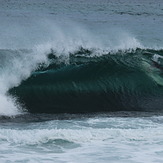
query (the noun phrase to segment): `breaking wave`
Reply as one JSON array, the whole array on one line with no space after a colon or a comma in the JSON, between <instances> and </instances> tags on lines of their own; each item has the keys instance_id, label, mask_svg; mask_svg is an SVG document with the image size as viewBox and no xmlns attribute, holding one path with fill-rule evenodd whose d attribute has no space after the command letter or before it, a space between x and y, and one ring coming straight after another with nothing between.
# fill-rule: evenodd
<instances>
[{"instance_id":1,"label":"breaking wave","mask_svg":"<svg viewBox=\"0 0 163 163\"><path fill-rule=\"evenodd\" d=\"M123 50L111 51L95 49L86 49L80 46L76 51L70 52L67 56L58 54L55 50L51 49L51 52L47 54L48 65L43 62L38 64L36 69L31 74L29 78L23 81L20 85L9 90L9 94L18 97L18 102L30 112L35 113L83 113L94 112L117 111L155 111L162 110L163 86L163 82L162 73L163 67L162 63L163 59L163 50L145 49L140 48Z\"/></svg>"},{"instance_id":2,"label":"breaking wave","mask_svg":"<svg viewBox=\"0 0 163 163\"><path fill-rule=\"evenodd\" d=\"M48 22L34 25L28 28L17 26L15 23L13 31L7 25L0 41L0 104L0 115L12 116L26 112L37 113L79 113L111 111L149 111L162 110L163 85L162 70L163 50L160 48L154 49L153 47L149 48L145 48L136 38L121 30L115 29L102 32L98 30L91 33L83 27L69 22L65 25L59 25L57 26L52 23ZM28 35L28 31L33 33ZM19 33L19 28L21 32Z\"/></svg>"}]
</instances>

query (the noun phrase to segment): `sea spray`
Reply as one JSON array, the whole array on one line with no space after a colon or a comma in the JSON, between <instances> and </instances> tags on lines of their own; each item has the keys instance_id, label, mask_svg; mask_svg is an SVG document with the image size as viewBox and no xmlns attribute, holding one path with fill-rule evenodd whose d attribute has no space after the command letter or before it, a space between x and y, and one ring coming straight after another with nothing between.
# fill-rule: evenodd
<instances>
[{"instance_id":1,"label":"sea spray","mask_svg":"<svg viewBox=\"0 0 163 163\"><path fill-rule=\"evenodd\" d=\"M75 52L69 54L69 62L64 62L65 57L59 57L53 53L48 54L50 65L45 67L41 67L31 74L31 75L27 80L23 81L21 85L10 90L9 93L19 97L20 103L24 103L29 112L36 113L85 113L92 112L125 111L162 111L162 100L163 95L162 70L153 61L152 59L156 52L160 54L161 50L145 49L138 49L120 50L114 53L112 51L108 53L101 51L100 55L96 56L96 49L85 49L81 47Z\"/></svg>"},{"instance_id":2,"label":"sea spray","mask_svg":"<svg viewBox=\"0 0 163 163\"><path fill-rule=\"evenodd\" d=\"M78 51L86 57L85 53L79 50L85 49L91 52L91 54L89 57L95 58L96 57L101 57L107 55L113 55L122 50L122 52L135 50L137 48L141 48L143 47L139 41L131 35L124 31L117 29L109 29L106 31L107 35L99 37L94 33L79 25L74 23L66 24L65 26L47 21L48 27L44 25L39 28L39 31L35 32L37 27L40 23L36 23L36 25L31 28L22 27L18 26L21 32L16 35L12 31L12 35L11 40L7 39L9 44L2 43L0 52L1 54L1 93L7 103L9 98L10 103L16 108L13 110L17 110L17 114L20 107L18 104L21 100L20 100L24 95L21 97L17 96L17 93L13 92L12 91L12 95L17 102L13 102L12 98L9 93L12 88L17 87L31 76L35 71L39 70L42 65L46 69L49 65L53 65L56 60L54 59L49 59L49 54L51 54L56 57L57 57L57 63L62 63L68 65L73 64L72 59L73 61L73 55ZM107 84L104 80L103 83L100 87L103 89L107 89ZM17 36L19 41L15 43L10 47L6 48L6 46L11 45L14 40L16 41ZM29 33L30 31L34 34L28 36L26 32L23 36L26 28ZM82 89L79 85L72 81L73 85L78 87L78 89ZM57 84L53 83L53 87L59 88ZM21 38L26 37L26 38L21 44ZM6 32L11 29L9 26L6 30ZM33 96L27 93L26 96ZM94 79L95 84L98 80ZM16 48L12 48L14 44ZM54 103L58 99L54 99ZM24 105L24 101L20 103ZM7 110L5 115L8 115ZM113 36L113 30L115 34ZM10 38L9 34L7 38ZM26 41L27 45L24 45ZM2 113L4 116L4 111ZM28 41L31 40L31 43ZM87 74L86 72L83 73ZM16 30L16 24L15 27Z\"/></svg>"},{"instance_id":3,"label":"sea spray","mask_svg":"<svg viewBox=\"0 0 163 163\"><path fill-rule=\"evenodd\" d=\"M15 115L21 113L21 111L20 107L17 102L16 97L12 97L7 94L7 91L11 88L15 86L18 86L22 81L26 79L30 76L32 71L36 69L38 66L38 64L43 62L46 63L47 61L45 52L41 53L44 55L41 55L40 50L38 54L38 50L36 47L34 51L30 50L7 50L0 50L1 64L0 72L1 70L0 79L0 90L1 100L0 115L7 115L5 116Z\"/></svg>"}]
</instances>

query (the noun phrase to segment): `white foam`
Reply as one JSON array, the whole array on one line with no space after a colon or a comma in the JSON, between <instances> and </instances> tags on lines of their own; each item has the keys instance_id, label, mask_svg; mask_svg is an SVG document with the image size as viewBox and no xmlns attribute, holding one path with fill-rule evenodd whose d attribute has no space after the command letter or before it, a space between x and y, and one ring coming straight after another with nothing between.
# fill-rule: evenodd
<instances>
[{"instance_id":1,"label":"white foam","mask_svg":"<svg viewBox=\"0 0 163 163\"><path fill-rule=\"evenodd\" d=\"M7 95L7 91L11 88L15 86L17 86L24 80L28 78L31 74L31 72L37 68L38 63L42 63L42 62L46 63L47 61L46 53L44 51L40 52L39 49L40 48L35 48L32 52L28 53L23 53L23 51L18 52L20 51L19 50L15 51L9 51L11 52L21 54L19 55L15 54L11 55L9 55L7 59L9 61L3 65L3 68L1 69L0 80L0 104L1 102L0 109L0 115L4 115L8 116L15 115L22 112L21 111L20 109L17 105L15 101L12 97Z\"/></svg>"},{"instance_id":2,"label":"white foam","mask_svg":"<svg viewBox=\"0 0 163 163\"><path fill-rule=\"evenodd\" d=\"M19 112L19 110L17 106L16 107L15 102L13 98L10 98L2 94L0 94L0 114L3 115L8 116L12 116L20 114L22 112Z\"/></svg>"},{"instance_id":3,"label":"white foam","mask_svg":"<svg viewBox=\"0 0 163 163\"><path fill-rule=\"evenodd\" d=\"M6 141L10 143L22 144L23 145L42 144L46 143L50 141L54 141L59 139L68 141L80 144L84 144L101 142L106 141L106 142L110 141L115 142L113 141L124 142L135 142L135 143L139 141L144 143L147 141L151 143L156 143L162 140L163 135L162 128L163 127L156 127L158 128L153 128L126 129L110 128L98 129L100 128L94 129L96 128L75 129L37 129L27 130L7 129L1 129L0 132L0 140Z\"/></svg>"},{"instance_id":4,"label":"white foam","mask_svg":"<svg viewBox=\"0 0 163 163\"><path fill-rule=\"evenodd\" d=\"M16 161L21 160L28 159L32 161L36 159L39 161L43 159L53 161L57 159L59 163L60 162L106 162L110 161L111 162L145 162L146 160L149 162L162 162L156 159L162 160L162 142L163 132L162 121L162 117L149 117L147 118L94 118L87 119L73 120L61 120L46 122L37 123L25 124L14 124L14 127L7 126L1 127L0 132L0 140L2 148L0 152L0 156L5 156L5 151L7 154L7 159ZM99 128L95 127L91 127L90 125L98 124ZM126 128L121 128L120 123L122 126L126 126ZM108 127L108 123L110 123L112 127ZM15 155L20 157L14 157ZM44 154L42 157L42 152ZM25 151L21 149L25 149Z\"/></svg>"}]
</instances>

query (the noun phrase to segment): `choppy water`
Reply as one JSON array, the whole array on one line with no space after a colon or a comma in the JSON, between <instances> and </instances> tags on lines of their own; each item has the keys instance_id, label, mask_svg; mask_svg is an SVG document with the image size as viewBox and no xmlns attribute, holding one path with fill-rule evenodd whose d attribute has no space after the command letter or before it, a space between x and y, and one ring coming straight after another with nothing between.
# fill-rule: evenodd
<instances>
[{"instance_id":1,"label":"choppy water","mask_svg":"<svg viewBox=\"0 0 163 163\"><path fill-rule=\"evenodd\" d=\"M134 162L132 163L141 162L162 162L163 160L162 156L163 152L162 147L163 143L162 139L163 135L162 124L163 120L162 116L138 117L110 117L109 115L105 115L88 117L80 116L76 117L71 115L68 115L63 117L55 118L55 120L42 121L37 116L33 117L33 121L29 122L30 117L22 117L29 120L13 120L9 122L5 122L1 124L0 137L1 148L0 150L1 162L5 161L25 162L96 162ZM136 113L140 116L142 113Z\"/></svg>"},{"instance_id":2,"label":"choppy water","mask_svg":"<svg viewBox=\"0 0 163 163\"><path fill-rule=\"evenodd\" d=\"M37 1L29 0L25 1L17 0L10 1L0 0L0 115L0 162L115 162L126 163L163 162L163 149L162 151L163 139L162 125L163 95L163 35L162 31L163 25L162 17L163 15L163 2L160 0L101 0L83 0L79 1L73 0L68 1L60 0Z\"/></svg>"}]
</instances>

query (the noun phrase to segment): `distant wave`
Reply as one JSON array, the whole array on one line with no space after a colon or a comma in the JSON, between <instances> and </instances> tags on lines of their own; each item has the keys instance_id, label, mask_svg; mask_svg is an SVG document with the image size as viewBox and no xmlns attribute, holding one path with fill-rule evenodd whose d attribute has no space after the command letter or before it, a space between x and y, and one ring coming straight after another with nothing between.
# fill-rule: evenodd
<instances>
[{"instance_id":1,"label":"distant wave","mask_svg":"<svg viewBox=\"0 0 163 163\"><path fill-rule=\"evenodd\" d=\"M49 64L39 64L37 68L28 79L24 80L20 85L10 89L7 94L17 97L19 103L26 108L29 112L36 113L80 113L114 111L155 111L162 110L163 102L163 50L145 49L133 49L113 51L108 52L95 49L86 49L82 47L66 56L58 55L53 49L48 55Z\"/></svg>"}]
</instances>

